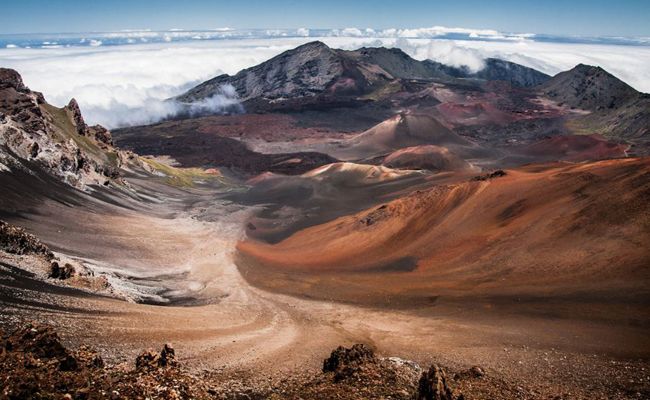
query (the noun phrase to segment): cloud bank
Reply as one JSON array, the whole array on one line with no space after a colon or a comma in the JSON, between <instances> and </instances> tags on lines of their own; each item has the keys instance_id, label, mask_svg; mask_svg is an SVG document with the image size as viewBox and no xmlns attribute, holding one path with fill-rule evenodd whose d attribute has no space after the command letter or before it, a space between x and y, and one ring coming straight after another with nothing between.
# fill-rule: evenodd
<instances>
[{"instance_id":1,"label":"cloud bank","mask_svg":"<svg viewBox=\"0 0 650 400\"><path fill-rule=\"evenodd\" d=\"M11 42L0 46L0 66L18 69L28 86L44 93L50 103L63 107L72 97L77 99L88 122L102 124L110 128L154 122L180 113L199 113L240 110L233 88L225 87L212 98L198 104L179 104L165 100L181 93L201 82L223 73L233 74L306 42L318 39L335 48L354 49L364 46L399 47L417 60L432 59L453 66L466 66L475 71L482 69L485 57L498 57L535 68L552 75L581 63L599 65L641 91L650 92L650 45L614 44L601 40L596 43L585 41L573 42L540 40L539 35L523 34L505 34L492 30L434 27L433 28L381 30L351 28L340 30L316 30L312 29L256 31L260 38L241 38L241 32L229 29L204 32L175 30L162 33L145 31L107 33L96 36L39 39L40 47L30 49L20 37L4 39ZM65 44L72 41L79 45Z\"/></svg>"}]
</instances>

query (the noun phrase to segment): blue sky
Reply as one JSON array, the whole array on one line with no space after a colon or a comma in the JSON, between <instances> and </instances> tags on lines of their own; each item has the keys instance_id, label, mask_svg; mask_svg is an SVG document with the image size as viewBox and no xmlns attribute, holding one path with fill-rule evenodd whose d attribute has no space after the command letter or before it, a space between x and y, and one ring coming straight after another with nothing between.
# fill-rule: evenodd
<instances>
[{"instance_id":1,"label":"blue sky","mask_svg":"<svg viewBox=\"0 0 650 400\"><path fill-rule=\"evenodd\" d=\"M566 35L614 36L650 36L650 0L623 0L615 1L593 0L506 0L498 1L476 0L454 1L420 0L382 0L366 1L344 0L265 0L208 1L194 0L160 0L156 1L134 0L4 0L0 17L0 33L80 32L131 29L144 29L163 30L174 28L195 29L210 29L222 27L243 28L332 28L361 27L384 28L427 27L436 25L471 28L488 28L508 32L524 32Z\"/></svg>"}]
</instances>

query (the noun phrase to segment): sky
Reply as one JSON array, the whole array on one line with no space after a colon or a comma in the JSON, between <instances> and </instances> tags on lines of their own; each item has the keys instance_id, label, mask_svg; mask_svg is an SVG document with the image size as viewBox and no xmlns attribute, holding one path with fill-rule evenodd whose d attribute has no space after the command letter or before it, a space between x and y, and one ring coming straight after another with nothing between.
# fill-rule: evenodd
<instances>
[{"instance_id":1,"label":"sky","mask_svg":"<svg viewBox=\"0 0 650 400\"><path fill-rule=\"evenodd\" d=\"M478 0L451 1L429 0L316 0L241 0L237 1L203 0L28 0L4 0L0 17L0 33L89 32L135 29L167 30L177 28L190 29L241 28L342 28L353 27L382 29L389 28L408 28L437 25L455 27L496 29L505 32L524 32L560 35L613 36L650 36L650 0L502 0L498 1Z\"/></svg>"}]
</instances>

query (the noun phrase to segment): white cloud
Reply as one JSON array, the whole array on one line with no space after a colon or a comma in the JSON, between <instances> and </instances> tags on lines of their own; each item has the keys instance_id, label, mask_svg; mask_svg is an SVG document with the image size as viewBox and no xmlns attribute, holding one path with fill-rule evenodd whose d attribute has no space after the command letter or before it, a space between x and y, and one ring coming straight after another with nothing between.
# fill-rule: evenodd
<instances>
[{"instance_id":1,"label":"white cloud","mask_svg":"<svg viewBox=\"0 0 650 400\"><path fill-rule=\"evenodd\" d=\"M310 34L310 30L306 28L300 28L296 30L296 34L297 36L308 37Z\"/></svg>"},{"instance_id":2,"label":"white cloud","mask_svg":"<svg viewBox=\"0 0 650 400\"><path fill-rule=\"evenodd\" d=\"M455 66L466 65L472 70L480 69L483 58L494 57L504 59L537 69L551 75L570 69L579 63L600 66L640 91L650 93L650 46L610 45L604 44L563 43L537 42L533 40L513 41L431 39L378 38L324 38L324 42L331 46L353 49L365 46L377 46L398 47L416 59L423 60L428 58Z\"/></svg>"},{"instance_id":3,"label":"white cloud","mask_svg":"<svg viewBox=\"0 0 650 400\"><path fill-rule=\"evenodd\" d=\"M484 59L486 58L477 50L456 45L453 41L430 41L427 50L426 58L448 65L456 67L460 67L464 66L468 67L470 71L475 72L479 71L484 68L485 64Z\"/></svg>"},{"instance_id":4,"label":"white cloud","mask_svg":"<svg viewBox=\"0 0 650 400\"><path fill-rule=\"evenodd\" d=\"M178 109L163 100L181 93L199 83L224 72L233 74L242 69L261 62L298 44L299 42L284 44L275 42L247 41L237 41L169 43L115 46L104 46L93 48L23 49L0 50L0 65L18 70L29 88L43 92L48 101L58 106L64 106L73 97L77 99L87 121L113 127L151 122L174 114ZM197 108L214 106L219 102L217 98Z\"/></svg>"},{"instance_id":5,"label":"white cloud","mask_svg":"<svg viewBox=\"0 0 650 400\"><path fill-rule=\"evenodd\" d=\"M332 30L330 33L331 36L342 37L365 37L364 32L357 28L346 28L341 30L337 29Z\"/></svg>"},{"instance_id":6,"label":"white cloud","mask_svg":"<svg viewBox=\"0 0 650 400\"><path fill-rule=\"evenodd\" d=\"M283 37L284 31L269 31L272 38L250 39L191 40L196 33L177 31L166 33L174 40L170 43L141 43L92 47L63 47L51 41L43 46L59 46L55 48L20 48L0 49L0 65L18 70L29 87L44 93L49 102L62 107L73 97L77 99L87 120L91 123L101 123L110 127L151 122L169 116L178 111L178 107L163 100L179 94L203 81L222 73L233 74L242 69L259 63L289 49L311 40L321 40L332 47L354 49L364 46L379 46L398 47L417 59L431 59L456 66L465 65L474 70L481 69L484 57L499 57L529 66L550 74L571 68L579 63L599 65L640 90L650 93L650 46L633 46L594 44L576 44L537 42L531 37L521 40L492 40L470 39L469 35L494 36L495 30L469 30L467 40L453 40L435 37L442 29L428 28L424 31L391 29L377 32L370 30L347 31L348 37L297 37L298 31L294 30L291 37ZM114 33L135 42L161 36L158 32L135 31ZM198 107L228 107L232 98L213 98ZM404 38L410 35L428 35L435 38ZM187 40L176 42L176 35L187 35ZM349 37L361 33L360 37Z\"/></svg>"}]
</instances>

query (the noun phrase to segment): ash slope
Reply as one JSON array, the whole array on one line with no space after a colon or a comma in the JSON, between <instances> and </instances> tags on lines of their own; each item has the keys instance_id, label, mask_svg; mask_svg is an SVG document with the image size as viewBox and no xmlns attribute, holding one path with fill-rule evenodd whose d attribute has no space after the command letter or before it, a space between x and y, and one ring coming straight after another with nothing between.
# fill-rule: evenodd
<instances>
[{"instance_id":1,"label":"ash slope","mask_svg":"<svg viewBox=\"0 0 650 400\"><path fill-rule=\"evenodd\" d=\"M647 299L648 265L650 261L647 245L650 241L649 199L650 191L650 164L648 159L625 159L575 165L559 164L532 166L507 171L503 178L497 175L420 191L366 211L302 230L274 245L249 240L239 244L243 267L249 280L258 286L300 295L374 304L425 303L432 297L479 297L536 296L552 298L581 298L585 301L623 302ZM305 286L294 286L297 278L304 282Z\"/></svg>"}]
</instances>

